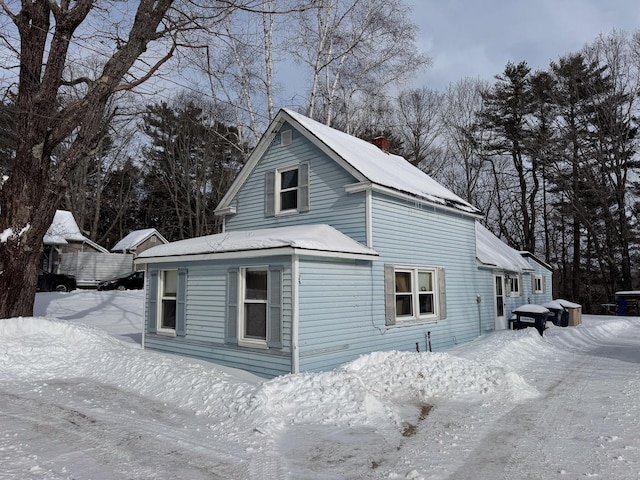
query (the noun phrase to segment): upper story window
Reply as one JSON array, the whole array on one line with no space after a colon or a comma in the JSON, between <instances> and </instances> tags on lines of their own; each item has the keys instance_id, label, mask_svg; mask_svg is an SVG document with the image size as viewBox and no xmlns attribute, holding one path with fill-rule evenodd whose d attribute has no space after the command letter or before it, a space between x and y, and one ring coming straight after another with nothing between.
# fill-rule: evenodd
<instances>
[{"instance_id":1,"label":"upper story window","mask_svg":"<svg viewBox=\"0 0 640 480\"><path fill-rule=\"evenodd\" d=\"M281 212L294 211L298 211L298 199L299 177L299 168L297 167L280 170L277 171L277 179L276 190L278 193L278 203L276 207L276 211Z\"/></svg>"},{"instance_id":2,"label":"upper story window","mask_svg":"<svg viewBox=\"0 0 640 480\"><path fill-rule=\"evenodd\" d=\"M389 265L385 267L385 289L387 317L386 323L390 325L403 323L408 321L433 320L446 317L446 298L444 276L444 269L433 267L404 267Z\"/></svg>"},{"instance_id":3,"label":"upper story window","mask_svg":"<svg viewBox=\"0 0 640 480\"><path fill-rule=\"evenodd\" d=\"M265 176L265 215L269 216L286 215L309 211L309 164L305 162L299 164L286 166L267 172Z\"/></svg>"}]
</instances>

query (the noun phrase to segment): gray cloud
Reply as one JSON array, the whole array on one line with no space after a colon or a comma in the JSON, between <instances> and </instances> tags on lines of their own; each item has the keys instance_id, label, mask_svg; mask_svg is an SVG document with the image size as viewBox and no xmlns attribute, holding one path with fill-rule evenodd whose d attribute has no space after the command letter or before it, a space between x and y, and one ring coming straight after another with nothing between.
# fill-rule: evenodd
<instances>
[{"instance_id":1,"label":"gray cloud","mask_svg":"<svg viewBox=\"0 0 640 480\"><path fill-rule=\"evenodd\" d=\"M449 0L416 0L413 6L414 19L420 28L420 47L433 58L433 65L416 79L415 84L443 90L448 84L466 77L477 77L488 80L502 72L508 61L516 62L525 61L534 69L546 69L549 63L568 53L577 51L585 45L595 40L599 34L606 34L614 30L624 30L630 33L640 29L640 2L636 0L528 0Z\"/></svg>"}]
</instances>

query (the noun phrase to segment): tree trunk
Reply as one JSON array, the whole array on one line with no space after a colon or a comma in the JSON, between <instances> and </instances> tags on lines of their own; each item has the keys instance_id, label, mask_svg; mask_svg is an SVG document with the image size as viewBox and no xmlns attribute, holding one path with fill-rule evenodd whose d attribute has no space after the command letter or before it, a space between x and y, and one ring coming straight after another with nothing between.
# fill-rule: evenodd
<instances>
[{"instance_id":1,"label":"tree trunk","mask_svg":"<svg viewBox=\"0 0 640 480\"><path fill-rule=\"evenodd\" d=\"M2 318L8 318L32 315L35 297L38 273L42 250L42 239L52 221L56 208L56 201L49 195L41 195L42 199L36 208L29 208L27 203L21 201L16 188L21 183L25 185L30 184L29 190L36 191L41 188L39 183L30 176L25 176L14 170L9 180L2 188L2 197L13 197L13 201L2 200L3 209L0 213L0 225L11 225L10 230L14 233L5 241L0 241L0 309ZM18 179L22 176L22 182Z\"/></svg>"},{"instance_id":2,"label":"tree trunk","mask_svg":"<svg viewBox=\"0 0 640 480\"><path fill-rule=\"evenodd\" d=\"M11 16L20 34L20 68L18 88L16 133L17 143L9 177L0 190L0 318L32 315L43 239L67 186L67 176L94 144L108 99L117 91L134 87L120 84L122 79L142 53L146 51L148 42L161 36L155 31L171 6L172 0L140 0L127 43L123 43L104 64L101 77L93 81L85 81L87 89L83 98L59 109L58 100L69 47L74 33L94 6L92 0L79 0L75 2L50 3L44 0L32 0L21 4L22 11ZM52 163L52 152L61 142L73 136L71 147L64 157L58 157ZM55 17L55 26L50 30L51 16Z\"/></svg>"}]
</instances>

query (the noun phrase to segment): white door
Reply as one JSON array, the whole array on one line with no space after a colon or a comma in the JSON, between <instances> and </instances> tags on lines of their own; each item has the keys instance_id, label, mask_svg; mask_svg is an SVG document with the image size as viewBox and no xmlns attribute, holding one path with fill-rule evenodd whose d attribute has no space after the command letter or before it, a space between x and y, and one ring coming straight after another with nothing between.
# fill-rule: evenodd
<instances>
[{"instance_id":1,"label":"white door","mask_svg":"<svg viewBox=\"0 0 640 480\"><path fill-rule=\"evenodd\" d=\"M508 327L505 315L504 300L504 279L503 275L495 275L494 280L495 290L494 288L495 298L495 310L496 314L495 321L495 329L500 330L507 329Z\"/></svg>"}]
</instances>

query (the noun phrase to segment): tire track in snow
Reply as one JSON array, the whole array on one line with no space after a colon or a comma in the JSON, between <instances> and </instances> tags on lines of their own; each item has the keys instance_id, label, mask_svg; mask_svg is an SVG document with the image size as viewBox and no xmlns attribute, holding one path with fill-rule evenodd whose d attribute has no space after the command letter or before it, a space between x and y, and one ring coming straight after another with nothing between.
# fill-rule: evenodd
<instances>
[{"instance_id":1,"label":"tire track in snow","mask_svg":"<svg viewBox=\"0 0 640 480\"><path fill-rule=\"evenodd\" d=\"M517 405L489 426L492 432L479 442L479 446L463 460L464 464L447 477L453 480L478 479L540 479L592 477L624 479L630 467L623 462L631 462L640 466L640 451L637 435L632 429L622 432L616 418L634 411L638 403L628 401L640 395L636 381L640 359L638 328L630 330L627 337L621 336L614 342L592 348L577 355L573 352L559 357L568 362L552 372L532 369L533 382L544 394L539 398ZM626 391L608 391L606 385L610 384L599 380L618 376L617 383L629 385ZM611 448L602 443L620 441L621 454L611 454ZM596 421L587 419L584 410L601 412ZM627 358L621 358L620 351L635 346L635 352L627 350Z\"/></svg>"},{"instance_id":2,"label":"tire track in snow","mask_svg":"<svg viewBox=\"0 0 640 480\"><path fill-rule=\"evenodd\" d=\"M248 454L241 447L210 436L206 417L198 417L188 412L166 408L163 404L122 392L114 388L81 381L53 383L24 391L24 385L20 394L6 393L0 384L0 411L2 415L3 433L12 447L11 454L4 458L1 479L60 478L89 478L99 480L104 477L105 465L109 465L111 472L107 478L148 479L209 479L250 478L247 467L249 461ZM81 398L82 404L71 404L66 390L72 388L75 399ZM53 448L49 438L57 438L57 444ZM12 386L11 392L18 390Z\"/></svg>"}]
</instances>

